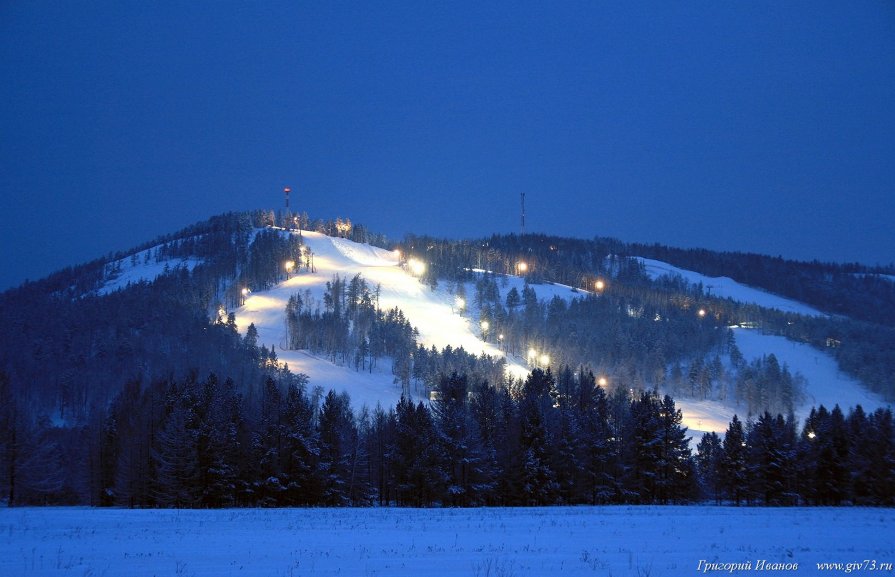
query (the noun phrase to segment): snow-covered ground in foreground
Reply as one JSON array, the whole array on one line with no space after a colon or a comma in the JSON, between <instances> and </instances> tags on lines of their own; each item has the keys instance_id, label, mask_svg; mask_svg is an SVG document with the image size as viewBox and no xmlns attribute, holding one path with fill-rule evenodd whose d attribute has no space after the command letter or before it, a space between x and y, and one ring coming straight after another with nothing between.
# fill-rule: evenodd
<instances>
[{"instance_id":1,"label":"snow-covered ground in foreground","mask_svg":"<svg viewBox=\"0 0 895 577\"><path fill-rule=\"evenodd\" d=\"M707 563L750 563L753 570L713 572L717 574L751 575L760 562L789 564L798 568L773 574L818 575L817 563L895 563L895 542L892 538L895 510L855 508L744 508L691 506L687 507L604 507L489 509L380 509L133 510L70 508L7 509L0 511L0 574L7 576L170 576L223 577L245 575L270 577L331 576L421 576L522 577L616 575L671 577L702 574Z\"/></svg>"},{"instance_id":2,"label":"snow-covered ground in foreground","mask_svg":"<svg viewBox=\"0 0 895 577\"><path fill-rule=\"evenodd\" d=\"M691 284L702 284L706 293L719 298L729 298L735 301L748 304L755 304L762 307L811 316L825 316L822 312L808 305L755 288L744 285L728 277L709 277L693 271L682 269L660 261L637 257L644 265L647 273L653 280L662 276L680 276Z\"/></svg>"}]
</instances>

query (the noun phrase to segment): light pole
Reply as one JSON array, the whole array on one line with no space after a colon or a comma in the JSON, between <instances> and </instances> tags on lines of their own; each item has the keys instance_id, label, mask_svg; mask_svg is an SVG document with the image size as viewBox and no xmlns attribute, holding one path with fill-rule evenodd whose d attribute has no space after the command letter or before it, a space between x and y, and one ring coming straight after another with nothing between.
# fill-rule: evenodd
<instances>
[{"instance_id":1,"label":"light pole","mask_svg":"<svg viewBox=\"0 0 895 577\"><path fill-rule=\"evenodd\" d=\"M480 324L482 331L482 339L487 342L487 333L490 326L489 322L487 320L483 320Z\"/></svg>"},{"instance_id":2,"label":"light pole","mask_svg":"<svg viewBox=\"0 0 895 577\"><path fill-rule=\"evenodd\" d=\"M426 269L426 264L423 262L415 258L408 259L408 265L411 269L411 273L415 276L420 277L425 273Z\"/></svg>"}]
</instances>

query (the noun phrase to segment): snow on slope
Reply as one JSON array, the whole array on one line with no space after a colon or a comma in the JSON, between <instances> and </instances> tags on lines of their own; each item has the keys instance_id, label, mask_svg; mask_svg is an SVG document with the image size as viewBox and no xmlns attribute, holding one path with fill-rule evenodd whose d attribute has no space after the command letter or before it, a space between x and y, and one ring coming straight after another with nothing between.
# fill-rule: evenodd
<instances>
[{"instance_id":1,"label":"snow on slope","mask_svg":"<svg viewBox=\"0 0 895 577\"><path fill-rule=\"evenodd\" d=\"M812 406L818 407L822 404L829 409L838 403L844 411L859 404L868 412L888 405L882 398L866 389L856 380L840 371L834 358L828 354L803 343L798 343L779 336L765 335L756 330L744 329L735 329L735 337L738 346L745 358L759 357L771 349L781 364L786 364L793 373L797 372L806 378L809 383L805 403L796 412L796 416L804 418Z\"/></svg>"},{"instance_id":2,"label":"snow on slope","mask_svg":"<svg viewBox=\"0 0 895 577\"><path fill-rule=\"evenodd\" d=\"M395 384L389 362L381 360L373 372L358 372L346 366L337 366L306 351L286 351L285 307L290 295L308 290L317 303L322 303L326 284L336 274L348 279L359 273L371 287L381 285L380 304L386 309L398 306L419 331L421 344L438 348L461 346L470 353L503 356L502 352L479 338L478 319L455 313L453 295L443 288L432 291L400 267L397 253L313 232L302 232L304 241L315 254L316 274L301 273L267 291L250 294L244 306L235 311L237 324L242 332L253 322L259 332L259 344L276 347L278 358L288 364L290 370L309 375L312 386L348 391L355 406L393 406L400 399L401 387ZM830 408L838 402L844 410L859 403L868 411L887 404L840 372L831 357L810 347L748 329L736 329L735 334L741 351L747 360L772 353L793 372L800 373L808 379L808 397L796 414L803 419L811 407L822 403ZM744 286L729 279L714 279L662 263L643 259L653 275L680 274L689 280L713 287L713 293L743 301L803 314L823 314L808 306ZM734 413L744 417L744 409L718 402L675 399L695 441L705 432L714 431L722 435ZM556 296L569 300L584 293L562 285L532 285L540 300L549 300ZM525 279L506 275L497 280L503 296L513 287L521 292ZM523 359L508 358L508 369L514 376L523 378L528 372ZM474 285L467 284L467 294L474 295Z\"/></svg>"},{"instance_id":3,"label":"snow on slope","mask_svg":"<svg viewBox=\"0 0 895 577\"><path fill-rule=\"evenodd\" d=\"M744 285L728 277L709 277L693 271L682 269L660 261L638 257L637 260L643 263L647 273L653 280L663 276L680 276L690 283L695 285L701 283L706 293L719 298L729 298L735 301L748 304L755 304L762 307L809 316L826 316L824 313L808 305L755 288Z\"/></svg>"},{"instance_id":4,"label":"snow on slope","mask_svg":"<svg viewBox=\"0 0 895 577\"><path fill-rule=\"evenodd\" d=\"M201 259L165 259L157 262L151 253L159 248L154 247L137 253L133 257L129 257L115 261L106 265L104 275L105 281L102 287L96 292L100 295L105 295L127 287L130 284L136 284L144 281L151 282L167 271L173 271L181 267L191 271L197 265L201 263Z\"/></svg>"},{"instance_id":5,"label":"snow on slope","mask_svg":"<svg viewBox=\"0 0 895 577\"><path fill-rule=\"evenodd\" d=\"M811 408L823 404L829 409L838 403L844 411L860 403L867 412L889 405L882 398L868 391L856 380L842 373L832 357L807 345L790 341L782 337L766 335L757 330L737 328L735 334L738 346L747 360L773 354L794 373L800 373L808 382L808 396L796 411L797 418L804 420ZM715 296L732 299L739 302L811 316L826 316L822 312L805 304L741 284L727 277L710 277L659 261L637 257L643 262L650 277L654 279L664 275L679 275L692 284L700 283ZM745 420L744 408L712 400L703 401L681 398L674 401L683 414L683 423L697 442L704 432L716 432L722 435L735 413ZM538 292L539 299L550 299L555 294L563 298L576 295L571 288L560 285L532 285ZM509 284L501 290L503 294L514 286L521 292L525 281L518 277L509 277ZM577 296L588 293L579 289Z\"/></svg>"},{"instance_id":6,"label":"snow on slope","mask_svg":"<svg viewBox=\"0 0 895 577\"><path fill-rule=\"evenodd\" d=\"M401 396L401 388L393 383L390 364L381 362L372 374L334 365L305 351L286 350L287 336L284 310L291 295L308 290L318 303L322 303L326 283L336 275L349 279L359 273L371 288L381 285L380 304L382 309L400 308L420 335L420 343L427 347L434 346L440 350L449 345L454 348L463 347L466 351L477 355L483 353L498 357L505 356L498 348L479 339L477 319L462 316L455 311L455 297L442 288L434 292L400 267L398 253L338 238L330 237L319 233L302 231L303 241L314 253L315 274L301 273L269 290L249 295L244 306L235 311L237 325L242 333L253 322L259 334L259 344L276 345L278 358L287 363L291 371L308 374L312 385L348 391L356 407L366 404L372 407L378 402L385 406L395 405ZM558 294L570 299L576 295L571 288L558 285L532 285L540 299L548 299ZM518 377L528 373L521 359L512 359L508 360L510 372ZM508 282L516 283L521 292L524 280L511 277Z\"/></svg>"},{"instance_id":7,"label":"snow on slope","mask_svg":"<svg viewBox=\"0 0 895 577\"><path fill-rule=\"evenodd\" d=\"M146 577L161 575L207 577L256 576L467 576L570 577L602 575L672 577L703 575L819 575L817 563L843 563L829 575L866 573L871 560L889 576L888 564L895 562L894 509L853 507L813 508L710 507L694 506L635 506L465 509L363 508L173 510L94 508L0 508L0 574L10 577L113 576ZM790 564L784 569L768 570L770 564Z\"/></svg>"},{"instance_id":8,"label":"snow on slope","mask_svg":"<svg viewBox=\"0 0 895 577\"><path fill-rule=\"evenodd\" d=\"M830 410L837 404L845 412L859 404L867 412L890 405L883 398L869 391L858 381L841 372L834 358L828 354L803 343L798 343L779 336L766 335L755 329L734 328L736 344L746 359L758 358L774 353L781 365L787 366L792 374L801 374L806 380L806 397L795 411L795 416L803 423L812 408L823 405ZM704 432L712 431L723 434L734 414L745 420L745 408L714 401L699 401L688 399L676 399L676 405L682 410L684 425L689 427L692 438L697 442Z\"/></svg>"},{"instance_id":9,"label":"snow on slope","mask_svg":"<svg viewBox=\"0 0 895 577\"><path fill-rule=\"evenodd\" d=\"M807 397L795 412L797 418L804 420L811 408L822 404L830 409L837 403L845 411L860 403L867 412L888 405L882 398L868 391L856 380L842 373L831 356L808 345L791 341L783 337L762 334L759 330L737 328L734 332L737 344L747 361L773 353L793 373L799 373L807 379ZM680 276L692 284L701 283L707 292L717 297L808 316L826 316L820 311L807 305L739 283L728 277L709 277L693 271L682 269L660 261L637 257L645 266L648 275L654 279L665 275ZM676 399L676 404L682 411L685 425L690 428L690 432L696 440L705 432L723 433L734 413L744 418L744 409L715 401L698 401L687 399Z\"/></svg>"}]
</instances>

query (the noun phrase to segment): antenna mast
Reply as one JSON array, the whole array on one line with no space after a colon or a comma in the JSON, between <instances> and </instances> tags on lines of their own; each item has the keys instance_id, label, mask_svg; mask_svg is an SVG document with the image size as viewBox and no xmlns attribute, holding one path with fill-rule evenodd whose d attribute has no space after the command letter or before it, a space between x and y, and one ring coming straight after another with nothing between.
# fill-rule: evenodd
<instances>
[{"instance_id":1,"label":"antenna mast","mask_svg":"<svg viewBox=\"0 0 895 577\"><path fill-rule=\"evenodd\" d=\"M285 211L283 219L284 221L284 228L289 229L291 228L291 218L289 200L289 196L291 192L291 188L287 186L284 188L285 200Z\"/></svg>"},{"instance_id":2,"label":"antenna mast","mask_svg":"<svg viewBox=\"0 0 895 577\"><path fill-rule=\"evenodd\" d=\"M524 235L525 231L525 194L523 191L521 194L521 234Z\"/></svg>"}]
</instances>

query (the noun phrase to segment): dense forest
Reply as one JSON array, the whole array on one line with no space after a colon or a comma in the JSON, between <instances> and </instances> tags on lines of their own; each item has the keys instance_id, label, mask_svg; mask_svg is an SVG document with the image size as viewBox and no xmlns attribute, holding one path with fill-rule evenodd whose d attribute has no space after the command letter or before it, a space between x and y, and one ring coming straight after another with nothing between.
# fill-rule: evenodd
<instances>
[{"instance_id":1,"label":"dense forest","mask_svg":"<svg viewBox=\"0 0 895 577\"><path fill-rule=\"evenodd\" d=\"M550 370L534 369L526 380L498 388L455 373L442 377L431 405L403 398L395 407L353 410L348 395L308 388L302 378L266 379L242 395L230 378L223 382L214 375L148 383L129 382L106 411L82 428L60 429L18 418L7 378L0 376L0 434L4 439L0 488L9 504L81 503L135 507L183 507L349 505L447 506L635 503L682 503L704 500L781 505L895 505L895 426L891 410L879 410L867 416L859 406L845 416L839 407L815 409L799 431L793 418L765 413L747 424L734 417L724 436L706 433L693 453L672 397L649 392L605 391L592 373L564 368L555 377Z\"/></svg>"},{"instance_id":2,"label":"dense forest","mask_svg":"<svg viewBox=\"0 0 895 577\"><path fill-rule=\"evenodd\" d=\"M322 303L296 292L285 309L289 348L302 349L362 372L387 363L405 397L396 407L352 407L347 395L325 392L278 362L276 351L258 343L254 327L239 335L233 313L249 291L264 291L293 274L316 275L313 252L270 211L222 215L122 253L63 271L0 294L0 496L9 503L81 503L135 506L189 506L339 504L427 505L681 502L699 499L769 503L892 503L892 413L818 408L800 429L790 415L803 396L804 380L772 356L743 359L728 327L745 324L829 351L843 369L888 398L895 398L895 332L892 269L790 262L769 257L629 245L610 239L579 240L535 235L504 235L478 241L455 241L409 236L398 245L405 256L428 264L422 282L448 290L470 304L462 313L486 323L482 338L523 359L535 347L544 357L528 357L532 375L522 382L506 377L504 360L450 348L426 348L401 309L382 310L376 288L360 276L329 279ZM649 278L634 255L657 258L707 274L724 275L797 298L837 315L810 318L725 300L675 277ZM693 455L671 395L678 398L717 399L736 405L745 422L734 419L725 437L706 436ZM322 221L298 215L300 227L394 249L387 239L345 219ZM538 300L534 286L558 282L575 288L579 298ZM129 265L156 264L158 278L122 283ZM521 291L505 284L509 273L526 279Z\"/></svg>"}]
</instances>

